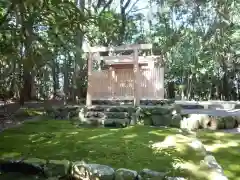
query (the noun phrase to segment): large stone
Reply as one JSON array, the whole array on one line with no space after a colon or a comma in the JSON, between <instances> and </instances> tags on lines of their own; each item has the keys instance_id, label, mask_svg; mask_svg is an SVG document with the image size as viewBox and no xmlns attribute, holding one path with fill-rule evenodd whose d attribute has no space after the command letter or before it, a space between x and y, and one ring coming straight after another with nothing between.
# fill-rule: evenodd
<instances>
[{"instance_id":1,"label":"large stone","mask_svg":"<svg viewBox=\"0 0 240 180\"><path fill-rule=\"evenodd\" d=\"M79 161L81 162L74 162L72 167L71 174L76 180L112 180L114 179L115 173L114 169L110 167L105 165L95 164L88 164L83 161Z\"/></svg>"},{"instance_id":2,"label":"large stone","mask_svg":"<svg viewBox=\"0 0 240 180\"><path fill-rule=\"evenodd\" d=\"M202 155L206 155L207 153L207 152L204 146L200 140L196 139L193 140L189 143L188 144L189 146Z\"/></svg>"},{"instance_id":3,"label":"large stone","mask_svg":"<svg viewBox=\"0 0 240 180\"><path fill-rule=\"evenodd\" d=\"M152 117L152 121L154 126L170 126L172 117L171 117L172 115L171 114L161 115L157 115L153 114Z\"/></svg>"},{"instance_id":4,"label":"large stone","mask_svg":"<svg viewBox=\"0 0 240 180\"><path fill-rule=\"evenodd\" d=\"M174 127L180 128L182 118L180 114L176 114L172 116L171 122L171 126Z\"/></svg>"},{"instance_id":5,"label":"large stone","mask_svg":"<svg viewBox=\"0 0 240 180\"><path fill-rule=\"evenodd\" d=\"M188 127L188 121L186 117L184 117L181 122L180 124L180 128L183 129L187 129Z\"/></svg>"},{"instance_id":6,"label":"large stone","mask_svg":"<svg viewBox=\"0 0 240 180\"><path fill-rule=\"evenodd\" d=\"M44 165L45 167L46 161L46 160L35 158L30 158L23 160L23 162L35 165L43 167Z\"/></svg>"},{"instance_id":7,"label":"large stone","mask_svg":"<svg viewBox=\"0 0 240 180\"><path fill-rule=\"evenodd\" d=\"M228 116L229 117L224 117L223 119L226 129L231 129L237 126L238 122L234 117Z\"/></svg>"},{"instance_id":8,"label":"large stone","mask_svg":"<svg viewBox=\"0 0 240 180\"><path fill-rule=\"evenodd\" d=\"M207 128L211 130L224 129L225 127L225 123L224 118L220 117L218 117L212 116L214 117L210 117L210 120L207 126Z\"/></svg>"},{"instance_id":9,"label":"large stone","mask_svg":"<svg viewBox=\"0 0 240 180\"><path fill-rule=\"evenodd\" d=\"M203 168L207 168L209 172L208 173L208 179L211 180L228 180L228 179L224 174L222 167L218 164L214 156L210 155L209 155L205 156L205 157L203 161L201 161L201 167Z\"/></svg>"},{"instance_id":10,"label":"large stone","mask_svg":"<svg viewBox=\"0 0 240 180\"><path fill-rule=\"evenodd\" d=\"M138 174L136 171L128 169L122 168L120 169L118 169L115 173L115 180L135 180L137 178Z\"/></svg>"},{"instance_id":11,"label":"large stone","mask_svg":"<svg viewBox=\"0 0 240 180\"><path fill-rule=\"evenodd\" d=\"M79 121L81 123L85 123L86 121L86 117L85 119L83 110L81 111L80 111L78 115Z\"/></svg>"},{"instance_id":12,"label":"large stone","mask_svg":"<svg viewBox=\"0 0 240 180\"><path fill-rule=\"evenodd\" d=\"M85 118L85 122L84 122L80 124L92 127L103 127L104 125L104 123L105 119L103 118Z\"/></svg>"},{"instance_id":13,"label":"large stone","mask_svg":"<svg viewBox=\"0 0 240 180\"><path fill-rule=\"evenodd\" d=\"M167 177L164 179L169 180L187 180L185 178L181 177Z\"/></svg>"},{"instance_id":14,"label":"large stone","mask_svg":"<svg viewBox=\"0 0 240 180\"><path fill-rule=\"evenodd\" d=\"M128 119L111 119L107 118L109 119L105 119L103 123L104 123L104 126L109 126L120 127L124 127L128 126L130 120Z\"/></svg>"},{"instance_id":15,"label":"large stone","mask_svg":"<svg viewBox=\"0 0 240 180\"><path fill-rule=\"evenodd\" d=\"M237 122L239 126L240 124L240 117L239 116L235 116L234 118ZM240 105L239 104L239 106L240 106Z\"/></svg>"},{"instance_id":16,"label":"large stone","mask_svg":"<svg viewBox=\"0 0 240 180\"><path fill-rule=\"evenodd\" d=\"M106 117L107 118L111 118L111 119L115 118L120 119L130 118L128 113L126 112L107 112L105 113Z\"/></svg>"},{"instance_id":17,"label":"large stone","mask_svg":"<svg viewBox=\"0 0 240 180\"><path fill-rule=\"evenodd\" d=\"M113 106L115 107L110 107L106 109L106 112L128 112L129 110L129 108L127 107L117 106Z\"/></svg>"},{"instance_id":18,"label":"large stone","mask_svg":"<svg viewBox=\"0 0 240 180\"><path fill-rule=\"evenodd\" d=\"M210 155L206 155L208 156L205 156L204 160L204 164L210 169L211 169L220 173L223 173L223 169L222 168L217 162L214 156Z\"/></svg>"},{"instance_id":19,"label":"large stone","mask_svg":"<svg viewBox=\"0 0 240 180\"><path fill-rule=\"evenodd\" d=\"M190 117L186 118L184 117L181 123L180 127L184 129L192 130L196 130L200 128L200 124L198 115L192 114L194 115L190 115Z\"/></svg>"},{"instance_id":20,"label":"large stone","mask_svg":"<svg viewBox=\"0 0 240 180\"><path fill-rule=\"evenodd\" d=\"M165 172L161 172L153 171L149 169L144 169L139 173L142 179L143 180L163 180L165 178L166 174Z\"/></svg>"},{"instance_id":21,"label":"large stone","mask_svg":"<svg viewBox=\"0 0 240 180\"><path fill-rule=\"evenodd\" d=\"M29 159L25 161L13 161L1 160L0 163L0 169L1 173L19 173L17 174L22 175L42 177L47 177L44 167L44 164L42 164L42 161L36 161L36 158L33 162L33 159ZM10 177L9 179L11 179ZM1 174L0 175L1 177Z\"/></svg>"},{"instance_id":22,"label":"large stone","mask_svg":"<svg viewBox=\"0 0 240 180\"><path fill-rule=\"evenodd\" d=\"M67 175L69 171L70 167L70 161L66 160L49 160L51 161L47 162L46 167L47 174L52 177L62 177Z\"/></svg>"},{"instance_id":23,"label":"large stone","mask_svg":"<svg viewBox=\"0 0 240 180\"><path fill-rule=\"evenodd\" d=\"M136 112L132 112L128 115L130 115L131 122L130 120L130 125L135 125L141 121L141 117L143 117L143 112L142 108L138 107L136 108Z\"/></svg>"},{"instance_id":24,"label":"large stone","mask_svg":"<svg viewBox=\"0 0 240 180\"><path fill-rule=\"evenodd\" d=\"M86 107L86 111L88 112L89 111L102 112L106 109L102 106L98 105L97 105L95 106Z\"/></svg>"},{"instance_id":25,"label":"large stone","mask_svg":"<svg viewBox=\"0 0 240 180\"><path fill-rule=\"evenodd\" d=\"M78 113L80 113L76 110L77 111L70 111L68 114L68 118L71 119L78 117Z\"/></svg>"},{"instance_id":26,"label":"large stone","mask_svg":"<svg viewBox=\"0 0 240 180\"><path fill-rule=\"evenodd\" d=\"M79 113L79 124L82 125L97 127L105 125L104 124L105 118L103 117L104 118L92 117L88 118L84 117L84 113L85 112L81 111Z\"/></svg>"},{"instance_id":27,"label":"large stone","mask_svg":"<svg viewBox=\"0 0 240 180\"><path fill-rule=\"evenodd\" d=\"M104 112L99 112L94 111L90 112L86 112L84 115L85 118L103 118L105 116Z\"/></svg>"},{"instance_id":28,"label":"large stone","mask_svg":"<svg viewBox=\"0 0 240 180\"><path fill-rule=\"evenodd\" d=\"M204 128L207 128L208 126L208 124L210 120L209 115L201 114L190 114L192 115L188 116L196 121L199 121L200 126Z\"/></svg>"},{"instance_id":29,"label":"large stone","mask_svg":"<svg viewBox=\"0 0 240 180\"><path fill-rule=\"evenodd\" d=\"M55 113L55 117L53 118L58 119L69 119L69 112L67 108L66 109L64 108L60 108L58 109L53 113Z\"/></svg>"},{"instance_id":30,"label":"large stone","mask_svg":"<svg viewBox=\"0 0 240 180\"><path fill-rule=\"evenodd\" d=\"M173 106L164 106L160 107L155 107L151 109L151 114L154 115L161 115L172 114L173 110L174 110Z\"/></svg>"},{"instance_id":31,"label":"large stone","mask_svg":"<svg viewBox=\"0 0 240 180\"><path fill-rule=\"evenodd\" d=\"M176 112L176 114L182 113L181 112L182 109L181 106L177 104L173 104L173 108Z\"/></svg>"}]
</instances>

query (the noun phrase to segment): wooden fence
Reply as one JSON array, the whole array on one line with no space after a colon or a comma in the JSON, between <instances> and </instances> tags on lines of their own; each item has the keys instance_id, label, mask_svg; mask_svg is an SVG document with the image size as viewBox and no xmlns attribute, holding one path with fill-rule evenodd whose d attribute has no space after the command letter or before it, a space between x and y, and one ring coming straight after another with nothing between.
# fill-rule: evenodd
<instances>
[{"instance_id":1,"label":"wooden fence","mask_svg":"<svg viewBox=\"0 0 240 180\"><path fill-rule=\"evenodd\" d=\"M134 99L134 74L133 69L111 69L107 70L101 71L96 71L92 72L92 75L90 81L91 83L89 89L91 92L93 100L110 99L121 99L119 100L130 99L128 100ZM140 68L140 80L139 89L140 99L164 99L164 68L145 68L147 69Z\"/></svg>"}]
</instances>

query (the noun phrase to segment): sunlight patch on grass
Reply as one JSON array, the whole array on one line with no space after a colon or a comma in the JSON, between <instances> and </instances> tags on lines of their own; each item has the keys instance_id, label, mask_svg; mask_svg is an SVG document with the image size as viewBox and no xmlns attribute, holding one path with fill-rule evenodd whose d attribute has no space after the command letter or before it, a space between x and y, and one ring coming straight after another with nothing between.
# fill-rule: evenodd
<instances>
[{"instance_id":1,"label":"sunlight patch on grass","mask_svg":"<svg viewBox=\"0 0 240 180\"><path fill-rule=\"evenodd\" d=\"M219 137L223 137L227 134L226 133L220 132L216 132L215 131L214 136Z\"/></svg>"},{"instance_id":2,"label":"sunlight patch on grass","mask_svg":"<svg viewBox=\"0 0 240 180\"><path fill-rule=\"evenodd\" d=\"M18 152L14 152L6 153L8 152L4 153L1 155L1 158L6 159L12 159L17 157L17 158L22 154Z\"/></svg>"},{"instance_id":3,"label":"sunlight patch on grass","mask_svg":"<svg viewBox=\"0 0 240 180\"><path fill-rule=\"evenodd\" d=\"M99 138L106 137L114 134L112 133L105 133L107 134L96 135L98 136L94 136L87 138L90 140Z\"/></svg>"},{"instance_id":4,"label":"sunlight patch on grass","mask_svg":"<svg viewBox=\"0 0 240 180\"><path fill-rule=\"evenodd\" d=\"M197 177L199 178L208 179L209 174L208 173L208 172L200 170L200 166L191 162L184 162L182 163L177 163L175 166L185 170L191 172L192 175Z\"/></svg>"},{"instance_id":5,"label":"sunlight patch on grass","mask_svg":"<svg viewBox=\"0 0 240 180\"><path fill-rule=\"evenodd\" d=\"M219 150L217 149L225 148L238 147L239 145L239 143L234 141L229 141L229 142L222 144L224 143L217 143L210 145L205 145L206 150L209 151L213 152Z\"/></svg>"},{"instance_id":6,"label":"sunlight patch on grass","mask_svg":"<svg viewBox=\"0 0 240 180\"><path fill-rule=\"evenodd\" d=\"M123 136L124 139L129 139L137 137L137 134L131 134Z\"/></svg>"}]
</instances>

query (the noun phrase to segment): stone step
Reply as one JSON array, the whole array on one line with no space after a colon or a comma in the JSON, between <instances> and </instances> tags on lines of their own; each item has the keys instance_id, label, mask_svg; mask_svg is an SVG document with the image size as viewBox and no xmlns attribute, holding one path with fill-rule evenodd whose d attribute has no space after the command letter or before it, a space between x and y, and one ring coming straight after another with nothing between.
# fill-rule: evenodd
<instances>
[{"instance_id":1,"label":"stone step","mask_svg":"<svg viewBox=\"0 0 240 180\"><path fill-rule=\"evenodd\" d=\"M92 118L87 118L81 119L81 120L80 124L83 125L97 126L97 127L101 126L114 125L127 126L129 124L130 120L126 118L122 119L118 118L94 118L90 117Z\"/></svg>"},{"instance_id":2,"label":"stone step","mask_svg":"<svg viewBox=\"0 0 240 180\"><path fill-rule=\"evenodd\" d=\"M92 104L97 105L133 105L133 100L111 100L105 99L107 100L102 99L104 100L94 100L93 99ZM171 104L175 101L174 100L168 99L160 99L162 100L156 99L152 100L148 99L143 99L141 100L140 101L140 105L158 105Z\"/></svg>"},{"instance_id":3,"label":"stone step","mask_svg":"<svg viewBox=\"0 0 240 180\"><path fill-rule=\"evenodd\" d=\"M108 106L102 105L96 105L94 106L86 107L85 110L85 112L93 111L94 112L106 112L104 111L109 112L124 112L135 111L135 108L132 106L110 106L106 105Z\"/></svg>"},{"instance_id":4,"label":"stone step","mask_svg":"<svg viewBox=\"0 0 240 180\"><path fill-rule=\"evenodd\" d=\"M86 112L84 115L85 118L93 118L91 117L96 118L121 118L119 119L123 118L127 118L131 115L129 113L125 112Z\"/></svg>"}]
</instances>

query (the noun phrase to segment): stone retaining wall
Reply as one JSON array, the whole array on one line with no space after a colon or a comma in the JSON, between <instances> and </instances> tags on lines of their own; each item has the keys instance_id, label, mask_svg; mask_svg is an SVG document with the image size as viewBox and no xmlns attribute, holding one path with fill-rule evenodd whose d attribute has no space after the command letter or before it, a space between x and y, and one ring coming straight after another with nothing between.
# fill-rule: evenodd
<instances>
[{"instance_id":1,"label":"stone retaining wall","mask_svg":"<svg viewBox=\"0 0 240 180\"><path fill-rule=\"evenodd\" d=\"M238 126L240 122L240 117L230 116L223 117L217 116L213 116L201 114L196 114L182 115L182 109L179 105L175 104L168 104L170 105L148 106L135 107L131 106L117 106L97 105L89 107L77 106L68 106L64 107L56 108L51 107L46 109L46 114L51 117L57 119L69 119L79 125L86 125L98 127L103 127L107 126L116 127L125 127L129 125L141 124L155 126L164 126L180 128L192 130L202 129L201 128L214 130L219 129L230 129L234 128Z\"/></svg>"}]
</instances>

